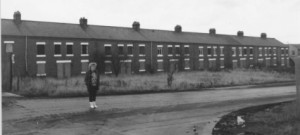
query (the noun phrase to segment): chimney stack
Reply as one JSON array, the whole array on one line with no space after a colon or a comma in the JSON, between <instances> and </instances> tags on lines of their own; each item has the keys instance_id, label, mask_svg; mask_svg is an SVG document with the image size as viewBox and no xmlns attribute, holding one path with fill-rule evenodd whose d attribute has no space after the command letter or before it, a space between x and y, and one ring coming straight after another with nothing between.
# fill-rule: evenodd
<instances>
[{"instance_id":1,"label":"chimney stack","mask_svg":"<svg viewBox=\"0 0 300 135\"><path fill-rule=\"evenodd\" d=\"M14 23L16 24L20 24L21 22L21 13L19 11L15 11L17 12L14 12L13 19Z\"/></svg>"},{"instance_id":2,"label":"chimney stack","mask_svg":"<svg viewBox=\"0 0 300 135\"><path fill-rule=\"evenodd\" d=\"M88 21L85 17L81 17L83 18L80 18L79 23L82 28L85 29L88 27L87 21Z\"/></svg>"},{"instance_id":3,"label":"chimney stack","mask_svg":"<svg viewBox=\"0 0 300 135\"><path fill-rule=\"evenodd\" d=\"M237 36L242 37L244 36L244 32L242 31L238 31L237 34Z\"/></svg>"},{"instance_id":4,"label":"chimney stack","mask_svg":"<svg viewBox=\"0 0 300 135\"><path fill-rule=\"evenodd\" d=\"M179 32L178 33L182 32L182 28L181 25L176 25L175 28L175 32Z\"/></svg>"},{"instance_id":5,"label":"chimney stack","mask_svg":"<svg viewBox=\"0 0 300 135\"><path fill-rule=\"evenodd\" d=\"M140 29L140 23L136 21L134 21L132 25L132 27L135 31L139 31Z\"/></svg>"},{"instance_id":6,"label":"chimney stack","mask_svg":"<svg viewBox=\"0 0 300 135\"><path fill-rule=\"evenodd\" d=\"M211 35L215 35L216 33L216 29L214 28L210 28L209 31L210 36Z\"/></svg>"},{"instance_id":7,"label":"chimney stack","mask_svg":"<svg viewBox=\"0 0 300 135\"><path fill-rule=\"evenodd\" d=\"M267 38L267 34L265 33L261 33L261 38L266 39Z\"/></svg>"}]
</instances>

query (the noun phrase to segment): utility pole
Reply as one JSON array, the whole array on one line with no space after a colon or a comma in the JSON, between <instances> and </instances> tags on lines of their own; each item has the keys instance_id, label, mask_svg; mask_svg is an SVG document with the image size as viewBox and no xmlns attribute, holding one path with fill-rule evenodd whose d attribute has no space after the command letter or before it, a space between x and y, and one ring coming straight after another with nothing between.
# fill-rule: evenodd
<instances>
[{"instance_id":1,"label":"utility pole","mask_svg":"<svg viewBox=\"0 0 300 135\"><path fill-rule=\"evenodd\" d=\"M300 113L300 56L294 58L295 66L295 79L296 83L297 97L296 101L297 103L297 110L299 115Z\"/></svg>"}]
</instances>

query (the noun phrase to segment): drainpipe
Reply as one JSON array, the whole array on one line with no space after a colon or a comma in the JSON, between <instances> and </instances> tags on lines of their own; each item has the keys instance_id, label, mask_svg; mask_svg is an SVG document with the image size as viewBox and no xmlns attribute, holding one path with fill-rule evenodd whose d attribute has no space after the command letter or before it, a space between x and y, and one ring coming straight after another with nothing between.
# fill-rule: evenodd
<instances>
[{"instance_id":1,"label":"drainpipe","mask_svg":"<svg viewBox=\"0 0 300 135\"><path fill-rule=\"evenodd\" d=\"M25 67L26 75L28 72L28 57L27 59L28 55L28 37L26 34L25 39Z\"/></svg>"}]
</instances>

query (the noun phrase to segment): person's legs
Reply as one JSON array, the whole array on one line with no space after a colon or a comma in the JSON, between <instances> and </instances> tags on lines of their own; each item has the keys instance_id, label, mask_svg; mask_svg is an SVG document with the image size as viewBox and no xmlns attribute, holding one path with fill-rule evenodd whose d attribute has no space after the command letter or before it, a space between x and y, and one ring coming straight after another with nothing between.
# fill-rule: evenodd
<instances>
[{"instance_id":1,"label":"person's legs","mask_svg":"<svg viewBox=\"0 0 300 135\"><path fill-rule=\"evenodd\" d=\"M97 92L96 88L93 88L93 104L96 109L97 107L96 102L96 98Z\"/></svg>"},{"instance_id":2,"label":"person's legs","mask_svg":"<svg viewBox=\"0 0 300 135\"><path fill-rule=\"evenodd\" d=\"M94 108L93 101L93 92L91 91L93 91L89 86L88 88L89 97L90 107L93 108Z\"/></svg>"}]
</instances>

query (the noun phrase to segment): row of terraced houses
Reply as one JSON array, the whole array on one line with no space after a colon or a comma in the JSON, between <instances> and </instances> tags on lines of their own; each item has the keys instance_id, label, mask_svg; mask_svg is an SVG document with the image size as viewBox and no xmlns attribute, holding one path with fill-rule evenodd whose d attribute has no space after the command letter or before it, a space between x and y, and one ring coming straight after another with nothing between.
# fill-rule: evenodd
<instances>
[{"instance_id":1,"label":"row of terraced houses","mask_svg":"<svg viewBox=\"0 0 300 135\"><path fill-rule=\"evenodd\" d=\"M257 37L244 36L243 31L238 31L236 35L231 35L217 34L215 29L209 29L208 33L185 32L180 25L175 26L173 31L149 29L140 29L140 22L134 22L131 27L115 27L109 26L89 25L87 18L80 18L78 24L59 23L51 22L31 21L21 20L21 12L15 12L12 19L1 19L2 23L2 68L4 79L12 65L13 76L44 76L61 78L85 74L89 62L94 61L98 63L99 71L103 74L113 74L117 72L120 74L135 74L149 72L168 72L174 70L182 71L201 70L214 70L238 68L248 68L258 65L266 67L276 66L277 67L285 67L289 65L288 54L288 46L273 38L268 38L266 32ZM12 60L12 64L8 63Z\"/></svg>"}]
</instances>

